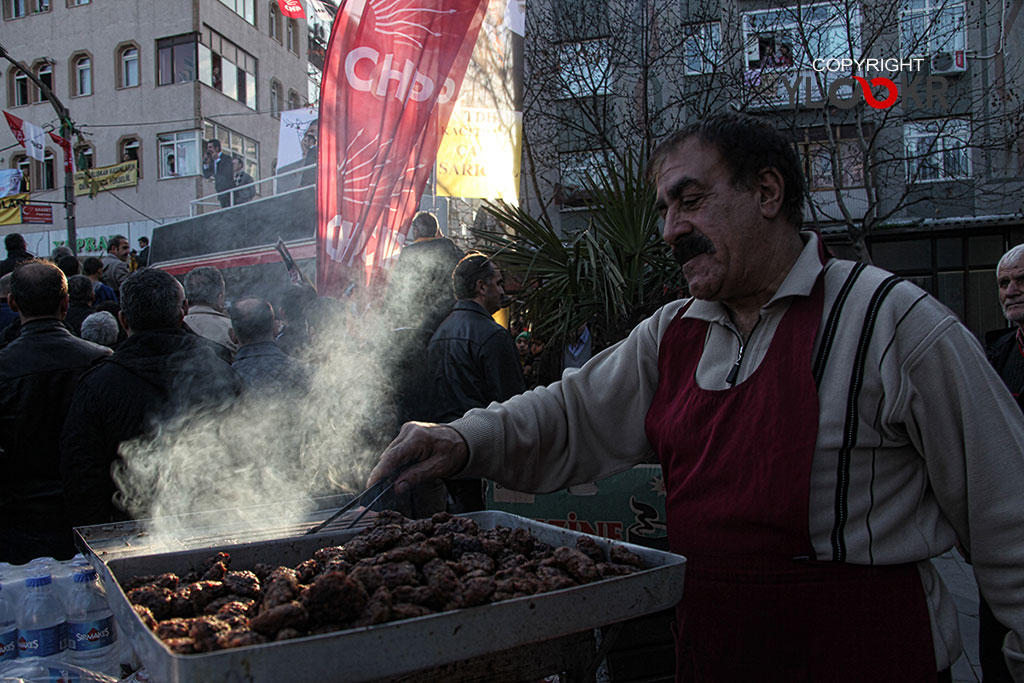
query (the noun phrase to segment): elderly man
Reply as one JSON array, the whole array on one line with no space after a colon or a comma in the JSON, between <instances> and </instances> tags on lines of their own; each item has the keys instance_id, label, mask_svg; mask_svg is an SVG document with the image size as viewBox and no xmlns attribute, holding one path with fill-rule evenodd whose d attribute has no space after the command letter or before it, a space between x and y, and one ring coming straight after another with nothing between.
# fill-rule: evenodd
<instances>
[{"instance_id":1,"label":"elderly man","mask_svg":"<svg viewBox=\"0 0 1024 683\"><path fill-rule=\"evenodd\" d=\"M719 114L686 127L657 147L650 164L666 239L687 278L693 298L668 305L635 328L630 336L555 383L440 426L406 424L371 475L371 481L400 470L400 486L437 476L485 476L517 490L545 492L607 476L641 461L652 449L663 464L670 547L689 558L683 599L678 607L677 678L681 680L838 681L950 680L949 668L960 654L955 604L929 560L960 542L974 551L975 573L995 612L1012 630L1004 650L1018 679L1024 678L1024 548L1021 485L1024 480L1024 419L972 336L947 309L915 286L874 267L825 258L817 235L802 231L803 178L792 145L764 122L736 114Z\"/></svg>"},{"instance_id":2,"label":"elderly man","mask_svg":"<svg viewBox=\"0 0 1024 683\"><path fill-rule=\"evenodd\" d=\"M231 319L225 311L225 282L217 267L207 266L193 269L185 276L184 283L189 310L184 320L185 324L199 335L209 340L217 345L216 350L225 361L232 362L239 345L229 334L232 327Z\"/></svg>"},{"instance_id":3,"label":"elderly man","mask_svg":"<svg viewBox=\"0 0 1024 683\"><path fill-rule=\"evenodd\" d=\"M67 285L64 274L54 265L41 261L24 263L11 274L10 306L21 317L21 335L0 352L0 460L3 464L3 474L0 478L0 561L21 564L39 556L68 559L75 551L59 467L60 459L58 438L68 410L74 387L80 376L95 362L110 354L110 350L75 337L61 323L68 309Z\"/></svg>"},{"instance_id":4,"label":"elderly man","mask_svg":"<svg viewBox=\"0 0 1024 683\"><path fill-rule=\"evenodd\" d=\"M109 238L107 246L107 252L101 259L103 267L102 282L118 293L121 283L131 272L127 261L129 257L130 247L128 239L121 235L115 235Z\"/></svg>"},{"instance_id":5,"label":"elderly man","mask_svg":"<svg viewBox=\"0 0 1024 683\"><path fill-rule=\"evenodd\" d=\"M117 458L119 443L148 434L173 417L198 406L210 408L240 395L242 387L240 378L201 338L181 327L188 307L181 284L166 272L150 268L134 272L123 282L120 318L129 335L114 354L84 375L76 388L60 439L62 476L73 524L91 524L126 518L126 512L113 502L115 486L111 476L111 466Z\"/></svg>"}]
</instances>

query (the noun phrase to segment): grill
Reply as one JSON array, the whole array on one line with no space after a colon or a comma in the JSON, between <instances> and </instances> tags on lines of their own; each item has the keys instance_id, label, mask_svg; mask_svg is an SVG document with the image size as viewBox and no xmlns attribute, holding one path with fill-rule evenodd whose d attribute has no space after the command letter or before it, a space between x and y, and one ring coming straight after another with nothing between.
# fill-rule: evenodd
<instances>
[{"instance_id":1,"label":"grill","mask_svg":"<svg viewBox=\"0 0 1024 683\"><path fill-rule=\"evenodd\" d=\"M304 532L321 520L313 519L294 526L258 531L208 527L191 536L156 542L148 538L142 524L130 523L85 527L77 530L106 587L110 605L128 642L133 646L154 681L161 683L228 681L254 683L288 680L371 681L401 677L416 678L413 674L505 652L532 644L566 643L565 647L580 647L571 635L674 606L682 595L685 559L673 554L594 537L601 546L623 545L643 559L645 571L575 587L476 607L290 640L192 655L175 655L135 615L117 581L121 578L172 571L181 574L221 549L231 554L233 569L247 568L261 562L293 566L321 547L343 544L360 530L338 530L345 522L344 517L318 534L305 536ZM573 546L582 534L502 512L487 511L465 515L487 530L499 526L529 529L537 539L554 546Z\"/></svg>"}]
</instances>

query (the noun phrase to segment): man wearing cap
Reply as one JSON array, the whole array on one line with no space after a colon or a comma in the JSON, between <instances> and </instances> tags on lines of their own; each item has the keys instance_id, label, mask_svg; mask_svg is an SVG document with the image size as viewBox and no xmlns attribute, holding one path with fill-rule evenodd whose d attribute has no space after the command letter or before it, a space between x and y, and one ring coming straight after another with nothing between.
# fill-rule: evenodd
<instances>
[{"instance_id":1,"label":"man wearing cap","mask_svg":"<svg viewBox=\"0 0 1024 683\"><path fill-rule=\"evenodd\" d=\"M944 307L916 286L871 266L826 258L817 234L801 230L804 191L800 163L791 143L758 119L730 113L707 117L671 136L656 149L649 164L667 241L686 276L693 298L668 304L635 328L628 337L553 384L467 414L447 425L408 424L383 455L370 481L401 470L399 486L437 476L483 476L520 491L547 492L608 476L640 462L653 450L663 465L669 547L688 558L686 585L678 609L677 679L705 681L947 681L960 649L955 604L930 560L961 542L974 556L974 572L997 617L1011 629L1003 648L1011 672L1024 681L1024 506L1024 418L969 331Z\"/></svg>"}]
</instances>

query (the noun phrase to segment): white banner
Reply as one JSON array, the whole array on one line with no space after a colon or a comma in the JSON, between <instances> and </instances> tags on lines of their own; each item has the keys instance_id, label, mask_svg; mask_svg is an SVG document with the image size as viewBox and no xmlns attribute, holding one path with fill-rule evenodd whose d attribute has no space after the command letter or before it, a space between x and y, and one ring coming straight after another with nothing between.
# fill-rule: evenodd
<instances>
[{"instance_id":1,"label":"white banner","mask_svg":"<svg viewBox=\"0 0 1024 683\"><path fill-rule=\"evenodd\" d=\"M20 169L4 169L0 171L0 198L10 196L19 192L22 176Z\"/></svg>"}]
</instances>

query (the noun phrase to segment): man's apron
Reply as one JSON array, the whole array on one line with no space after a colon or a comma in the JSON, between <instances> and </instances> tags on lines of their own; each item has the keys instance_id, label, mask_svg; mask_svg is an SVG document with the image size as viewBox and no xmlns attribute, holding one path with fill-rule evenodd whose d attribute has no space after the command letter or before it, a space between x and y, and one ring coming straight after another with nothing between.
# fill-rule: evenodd
<instances>
[{"instance_id":1,"label":"man's apron","mask_svg":"<svg viewBox=\"0 0 1024 683\"><path fill-rule=\"evenodd\" d=\"M779 325L764 360L747 380L725 391L700 389L694 377L710 323L683 317L685 307L667 329L659 350L659 385L646 418L646 433L661 461L667 493L667 524L671 550L688 558L683 598L677 608L676 681L793 681L866 682L936 680L932 635L923 588L915 565L867 566L817 561L809 534L809 484L818 426L818 395L811 371L813 346L823 307L823 279L820 275L809 297L796 297Z\"/></svg>"}]
</instances>

